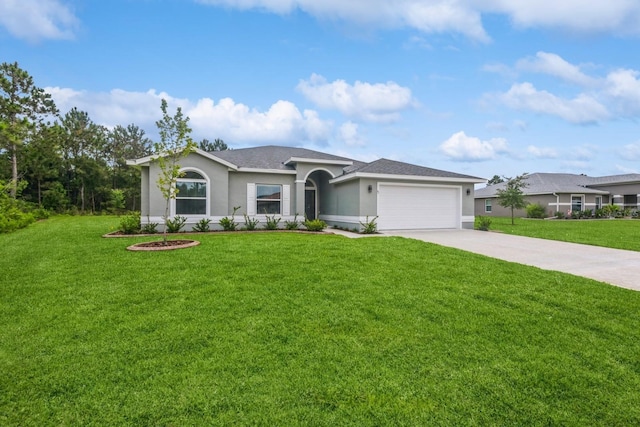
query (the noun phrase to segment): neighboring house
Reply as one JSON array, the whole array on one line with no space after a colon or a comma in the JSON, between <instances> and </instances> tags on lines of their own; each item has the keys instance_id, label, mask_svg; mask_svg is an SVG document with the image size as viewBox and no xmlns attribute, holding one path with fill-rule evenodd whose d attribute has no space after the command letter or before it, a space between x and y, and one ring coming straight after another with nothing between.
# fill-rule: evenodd
<instances>
[{"instance_id":1,"label":"neighboring house","mask_svg":"<svg viewBox=\"0 0 640 427\"><path fill-rule=\"evenodd\" d=\"M187 230L202 218L208 218L217 229L219 220L233 213L234 207L240 207L235 220L243 225L243 213L264 223L267 215L282 218L281 224L297 215L299 220L320 218L330 225L361 229L361 223L377 217L378 229L446 229L473 228L474 221L473 184L487 182L480 178L384 159L368 163L306 149L275 146L258 147L209 153L198 149L179 161L185 175L177 181L179 192L176 199L171 201L170 216L180 215L187 218ZM156 184L160 170L152 155L127 162L141 167L141 215L143 224L150 222L162 223L165 202Z\"/></svg>"},{"instance_id":2,"label":"neighboring house","mask_svg":"<svg viewBox=\"0 0 640 427\"><path fill-rule=\"evenodd\" d=\"M526 182L528 186L522 190L528 203L539 204L546 208L548 217L554 216L556 212L561 212L565 215L570 212L600 209L603 205L614 204L623 209L628 208L636 210L640 208L640 174L630 174L599 177L591 177L584 175L553 173L535 173L528 175ZM510 208L500 207L497 197L497 190L503 188L505 183L495 184L475 191L475 215L510 216ZM526 216L525 209L515 211L517 215Z\"/></svg>"}]
</instances>

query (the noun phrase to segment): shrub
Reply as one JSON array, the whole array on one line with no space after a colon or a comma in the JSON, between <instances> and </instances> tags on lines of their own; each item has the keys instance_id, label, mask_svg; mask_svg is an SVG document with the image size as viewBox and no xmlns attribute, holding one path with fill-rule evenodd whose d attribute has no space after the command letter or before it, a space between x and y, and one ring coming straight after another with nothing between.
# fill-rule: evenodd
<instances>
[{"instance_id":1,"label":"shrub","mask_svg":"<svg viewBox=\"0 0 640 427\"><path fill-rule=\"evenodd\" d=\"M361 233L364 234L373 234L377 232L377 225L376 221L378 217L379 216L376 216L370 220L368 216L367 215L365 222L360 222L363 228L362 229Z\"/></svg>"},{"instance_id":2,"label":"shrub","mask_svg":"<svg viewBox=\"0 0 640 427\"><path fill-rule=\"evenodd\" d=\"M308 231L313 231L317 232L322 231L327 227L327 224L323 221L319 219L317 219L311 220L307 219L304 221L304 225Z\"/></svg>"},{"instance_id":3,"label":"shrub","mask_svg":"<svg viewBox=\"0 0 640 427\"><path fill-rule=\"evenodd\" d=\"M158 223L151 223L149 222L141 227L141 232L145 234L156 234L157 232Z\"/></svg>"},{"instance_id":4,"label":"shrub","mask_svg":"<svg viewBox=\"0 0 640 427\"><path fill-rule=\"evenodd\" d=\"M587 209L582 211L582 217L585 218L591 218L593 215L593 210L589 209Z\"/></svg>"},{"instance_id":5,"label":"shrub","mask_svg":"<svg viewBox=\"0 0 640 427\"><path fill-rule=\"evenodd\" d=\"M531 203L526 206L527 217L530 218L544 219L546 216L546 211L544 207L540 204L539 203L535 204Z\"/></svg>"},{"instance_id":6,"label":"shrub","mask_svg":"<svg viewBox=\"0 0 640 427\"><path fill-rule=\"evenodd\" d=\"M297 218L298 215L296 214L293 220L286 220L285 223L285 228L288 230L298 230L301 223Z\"/></svg>"},{"instance_id":7,"label":"shrub","mask_svg":"<svg viewBox=\"0 0 640 427\"><path fill-rule=\"evenodd\" d=\"M238 206L233 208L233 212L231 216L232 217L226 217L222 218L219 222L219 225L222 226L223 230L226 231L233 231L237 230L238 223L236 222L235 221L235 217L234 219L236 213L240 208L240 206Z\"/></svg>"},{"instance_id":8,"label":"shrub","mask_svg":"<svg viewBox=\"0 0 640 427\"><path fill-rule=\"evenodd\" d=\"M181 230L184 226L186 222L187 218L182 216L176 216L172 219L168 219L166 222L167 230L167 232L172 233L177 233L181 231Z\"/></svg>"},{"instance_id":9,"label":"shrub","mask_svg":"<svg viewBox=\"0 0 640 427\"><path fill-rule=\"evenodd\" d=\"M193 228L193 231L200 232L207 232L211 229L209 225L211 221L212 220L204 218L199 221L196 224Z\"/></svg>"},{"instance_id":10,"label":"shrub","mask_svg":"<svg viewBox=\"0 0 640 427\"><path fill-rule=\"evenodd\" d=\"M274 215L270 217L267 214L266 219L266 223L264 228L267 230L276 230L278 229L278 225L281 219L280 217L276 218L276 216Z\"/></svg>"},{"instance_id":11,"label":"shrub","mask_svg":"<svg viewBox=\"0 0 640 427\"><path fill-rule=\"evenodd\" d=\"M559 211L558 211L554 213L555 217L555 218L559 219L563 219L565 218L565 214L563 212Z\"/></svg>"},{"instance_id":12,"label":"shrub","mask_svg":"<svg viewBox=\"0 0 640 427\"><path fill-rule=\"evenodd\" d=\"M256 218L251 218L246 214L244 214L244 218L245 224L244 229L250 231L256 230L259 220Z\"/></svg>"},{"instance_id":13,"label":"shrub","mask_svg":"<svg viewBox=\"0 0 640 427\"><path fill-rule=\"evenodd\" d=\"M491 218L483 216L479 216L476 220L476 229L483 231L488 231L492 222Z\"/></svg>"},{"instance_id":14,"label":"shrub","mask_svg":"<svg viewBox=\"0 0 640 427\"><path fill-rule=\"evenodd\" d=\"M124 234L135 234L139 233L141 229L141 225L140 214L139 212L130 212L129 214L122 217L120 221L119 231L120 231Z\"/></svg>"}]
</instances>

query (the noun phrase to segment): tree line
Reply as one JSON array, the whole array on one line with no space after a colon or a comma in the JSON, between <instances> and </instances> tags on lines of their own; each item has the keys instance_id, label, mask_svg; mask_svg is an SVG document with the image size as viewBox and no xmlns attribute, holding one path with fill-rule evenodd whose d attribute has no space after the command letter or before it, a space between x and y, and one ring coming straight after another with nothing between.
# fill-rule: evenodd
<instances>
[{"instance_id":1,"label":"tree line","mask_svg":"<svg viewBox=\"0 0 640 427\"><path fill-rule=\"evenodd\" d=\"M119 125L110 129L94 122L87 112L74 108L63 114L57 108L51 96L35 84L32 77L16 63L1 63L0 68L0 194L6 202L0 204L0 209L7 204L6 200L13 200L24 208L29 206L54 212L66 212L91 213L119 210L138 210L140 206L140 169L126 165L126 160L152 155L153 141L136 124ZM203 139L198 146L205 151L219 151L229 149L223 140L217 139L213 142Z\"/></svg>"}]
</instances>

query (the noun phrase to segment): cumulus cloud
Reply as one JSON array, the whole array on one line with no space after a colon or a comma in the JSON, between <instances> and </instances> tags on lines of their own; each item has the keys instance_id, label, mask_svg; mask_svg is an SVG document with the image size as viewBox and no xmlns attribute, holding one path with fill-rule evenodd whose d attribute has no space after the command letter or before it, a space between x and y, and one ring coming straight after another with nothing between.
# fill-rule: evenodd
<instances>
[{"instance_id":1,"label":"cumulus cloud","mask_svg":"<svg viewBox=\"0 0 640 427\"><path fill-rule=\"evenodd\" d=\"M289 14L296 10L302 11L319 19L346 22L358 25L384 29L403 28L412 28L425 33L459 33L478 41L486 42L490 40L482 25L480 11L470 6L467 1L435 0L430 1L416 0L320 0L196 0L200 3L218 6L223 6L245 10L252 9L265 11L278 14Z\"/></svg>"},{"instance_id":2,"label":"cumulus cloud","mask_svg":"<svg viewBox=\"0 0 640 427\"><path fill-rule=\"evenodd\" d=\"M346 22L386 29L391 28L411 28L427 34L436 33L459 33L475 41L486 42L491 40L484 27L482 20L483 15L503 15L518 28L549 28L578 33L606 33L639 35L640 31L640 4L634 1L624 0L612 0L605 2L586 2L582 0L565 0L553 2L534 0L375 0L203 0L196 0L200 3L246 10L253 9L279 14L288 14L298 10L320 19Z\"/></svg>"},{"instance_id":3,"label":"cumulus cloud","mask_svg":"<svg viewBox=\"0 0 640 427\"><path fill-rule=\"evenodd\" d=\"M557 149L546 147L539 147L531 145L527 147L527 152L533 156L537 158L541 158L550 159L558 157Z\"/></svg>"},{"instance_id":4,"label":"cumulus cloud","mask_svg":"<svg viewBox=\"0 0 640 427\"><path fill-rule=\"evenodd\" d=\"M339 131L339 139L344 142L348 146L362 146L366 145L366 142L362 135L359 132L358 128L358 124L349 121L340 126Z\"/></svg>"},{"instance_id":5,"label":"cumulus cloud","mask_svg":"<svg viewBox=\"0 0 640 427\"><path fill-rule=\"evenodd\" d=\"M203 98L193 102L187 99L175 98L164 92L157 93L154 89L144 92L131 92L118 89L102 93L96 93L56 87L44 88L52 97L63 114L74 106L83 111L87 111L94 122L110 127L134 123L151 133L155 133L155 121L159 119L161 114L159 107L162 98L166 99L171 109L181 107L185 115L189 116L194 138L221 138L232 144L271 143L298 145L305 142L311 142L322 145L329 139L333 130L332 122L320 118L317 112L310 110L301 111L290 101L278 100L265 111L260 111L226 97L216 102L209 98Z\"/></svg>"},{"instance_id":6,"label":"cumulus cloud","mask_svg":"<svg viewBox=\"0 0 640 427\"><path fill-rule=\"evenodd\" d=\"M538 52L534 58L531 57L519 60L516 65L516 69L547 74L558 77L566 81L585 86L590 86L595 84L597 80L587 75L581 71L580 67L568 62L556 54L544 52Z\"/></svg>"},{"instance_id":7,"label":"cumulus cloud","mask_svg":"<svg viewBox=\"0 0 640 427\"><path fill-rule=\"evenodd\" d=\"M635 116L640 114L640 80L638 79L640 72L634 70L624 69L620 69L609 73L606 78L604 91L605 95L613 100L617 105L618 113L627 116Z\"/></svg>"},{"instance_id":8,"label":"cumulus cloud","mask_svg":"<svg viewBox=\"0 0 640 427\"><path fill-rule=\"evenodd\" d=\"M606 107L589 95L581 94L572 99L564 99L544 90L539 91L529 82L525 83L514 84L507 92L499 96L500 101L511 108L530 111L541 114L553 115L575 124L591 124L608 119L610 115Z\"/></svg>"},{"instance_id":9,"label":"cumulus cloud","mask_svg":"<svg viewBox=\"0 0 640 427\"><path fill-rule=\"evenodd\" d=\"M401 111L413 107L415 103L410 89L401 86L393 82L371 84L371 83L357 81L352 85L342 80L337 80L330 82L320 75L314 74L307 80L302 80L296 88L309 100L320 108L337 110L348 117L379 123L389 123L399 120Z\"/></svg>"},{"instance_id":10,"label":"cumulus cloud","mask_svg":"<svg viewBox=\"0 0 640 427\"><path fill-rule=\"evenodd\" d=\"M456 161L482 161L494 159L500 154L507 152L507 141L502 138L494 138L484 141L476 137L467 136L463 130L453 135L439 146L439 150L449 158Z\"/></svg>"},{"instance_id":11,"label":"cumulus cloud","mask_svg":"<svg viewBox=\"0 0 640 427\"><path fill-rule=\"evenodd\" d=\"M72 39L79 23L69 6L58 0L1 0L0 5L0 25L15 37L34 42L44 39Z\"/></svg>"}]
</instances>

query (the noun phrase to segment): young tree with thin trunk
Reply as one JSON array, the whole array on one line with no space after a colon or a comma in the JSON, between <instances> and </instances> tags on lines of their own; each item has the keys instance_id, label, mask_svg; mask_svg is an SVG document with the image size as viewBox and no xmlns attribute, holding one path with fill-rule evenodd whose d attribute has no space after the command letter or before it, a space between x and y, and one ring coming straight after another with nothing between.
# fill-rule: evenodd
<instances>
[{"instance_id":1,"label":"young tree with thin trunk","mask_svg":"<svg viewBox=\"0 0 640 427\"><path fill-rule=\"evenodd\" d=\"M514 209L522 209L526 207L526 201L524 197L523 189L529 185L526 181L529 174L525 173L524 174L511 178L503 177L506 181L504 188L498 189L496 191L499 205L503 207L507 207L511 209L511 224L514 225Z\"/></svg>"},{"instance_id":2,"label":"young tree with thin trunk","mask_svg":"<svg viewBox=\"0 0 640 427\"><path fill-rule=\"evenodd\" d=\"M50 95L44 92L44 90L35 86L33 79L28 73L19 67L17 62L0 64L0 147L11 153L12 173L12 178L10 186L11 197L16 198L18 185L18 149L35 129L41 121L42 116L49 115L57 115L58 111Z\"/></svg>"},{"instance_id":3,"label":"young tree with thin trunk","mask_svg":"<svg viewBox=\"0 0 640 427\"><path fill-rule=\"evenodd\" d=\"M164 222L163 239L164 244L167 245L167 233L171 200L175 199L178 193L177 180L182 176L179 161L197 147L190 135L192 129L188 125L189 118L184 116L179 106L174 116L170 116L168 112L168 105L166 100L162 98L161 108L163 115L162 119L156 122L160 137L160 141L154 144L154 148L155 154L153 159L157 162L160 169L160 173L156 182L158 188L161 192L165 200L165 211L163 217Z\"/></svg>"}]
</instances>

